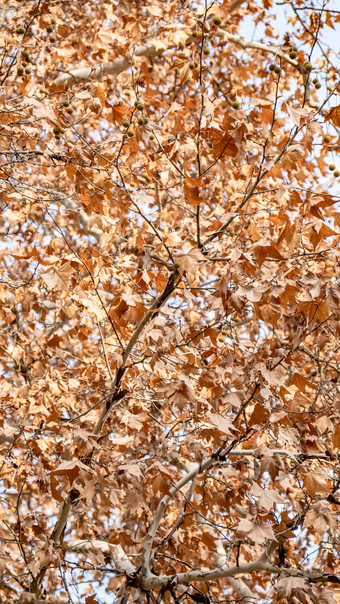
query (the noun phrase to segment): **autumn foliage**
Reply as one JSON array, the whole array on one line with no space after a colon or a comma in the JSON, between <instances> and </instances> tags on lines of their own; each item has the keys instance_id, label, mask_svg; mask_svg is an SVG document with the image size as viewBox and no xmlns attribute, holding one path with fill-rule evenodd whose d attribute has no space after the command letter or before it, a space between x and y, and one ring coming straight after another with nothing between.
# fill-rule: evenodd
<instances>
[{"instance_id":1,"label":"autumn foliage","mask_svg":"<svg viewBox=\"0 0 340 604\"><path fill-rule=\"evenodd\" d=\"M1 38L0 148L1 166L0 318L1 410L0 602L9 603L197 603L334 604L340 601L340 539L338 519L340 508L340 359L339 150L340 104L338 99L339 57L329 45L329 32L340 27L340 13L331 2L293 0L286 3L287 32L278 34L272 0L167 1L163 0L4 0L0 6Z\"/></svg>"}]
</instances>

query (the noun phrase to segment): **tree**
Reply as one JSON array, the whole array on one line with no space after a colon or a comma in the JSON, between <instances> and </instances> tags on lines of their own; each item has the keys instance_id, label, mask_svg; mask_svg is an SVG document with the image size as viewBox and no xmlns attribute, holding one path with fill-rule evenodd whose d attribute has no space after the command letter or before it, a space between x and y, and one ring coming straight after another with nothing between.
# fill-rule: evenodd
<instances>
[{"instance_id":1,"label":"tree","mask_svg":"<svg viewBox=\"0 0 340 604\"><path fill-rule=\"evenodd\" d=\"M288 1L289 31L281 38L276 35L272 0L197 2L178 0L37 1L13 2L1 5L2 41L0 129L1 139L1 385L1 602L87 602L209 603L228 602L334 603L339 600L340 419L339 414L339 197L336 193L339 110L337 95L339 58L327 44L330 29L340 23L340 12L325 1ZM263 40L246 34L245 20L262 26Z\"/></svg>"}]
</instances>

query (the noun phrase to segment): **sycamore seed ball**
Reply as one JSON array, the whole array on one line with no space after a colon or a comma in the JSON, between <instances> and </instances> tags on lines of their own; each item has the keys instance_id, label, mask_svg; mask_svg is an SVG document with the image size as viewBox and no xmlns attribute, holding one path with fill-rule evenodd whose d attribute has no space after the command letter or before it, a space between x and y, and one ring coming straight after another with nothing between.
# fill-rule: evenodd
<instances>
[{"instance_id":1,"label":"sycamore seed ball","mask_svg":"<svg viewBox=\"0 0 340 604\"><path fill-rule=\"evenodd\" d=\"M24 71L23 67L18 67L17 70L17 74L18 76L22 76L24 72Z\"/></svg>"},{"instance_id":2,"label":"sycamore seed ball","mask_svg":"<svg viewBox=\"0 0 340 604\"><path fill-rule=\"evenodd\" d=\"M232 104L232 108L236 110L237 110L241 107L240 106L239 102L235 101Z\"/></svg>"},{"instance_id":3,"label":"sycamore seed ball","mask_svg":"<svg viewBox=\"0 0 340 604\"><path fill-rule=\"evenodd\" d=\"M124 120L122 123L122 125L125 129L126 128L130 126L130 122L128 120Z\"/></svg>"},{"instance_id":4,"label":"sycamore seed ball","mask_svg":"<svg viewBox=\"0 0 340 604\"><path fill-rule=\"evenodd\" d=\"M135 134L133 129L129 129L127 132L127 134L130 138L134 136L134 134Z\"/></svg>"},{"instance_id":5,"label":"sycamore seed ball","mask_svg":"<svg viewBox=\"0 0 340 604\"><path fill-rule=\"evenodd\" d=\"M278 74L282 73L280 72L282 71L280 66L275 66L274 71L274 73Z\"/></svg>"},{"instance_id":6,"label":"sycamore seed ball","mask_svg":"<svg viewBox=\"0 0 340 604\"><path fill-rule=\"evenodd\" d=\"M210 52L209 48L205 47L203 51L204 55L209 55L210 53Z\"/></svg>"},{"instance_id":7,"label":"sycamore seed ball","mask_svg":"<svg viewBox=\"0 0 340 604\"><path fill-rule=\"evenodd\" d=\"M295 59L297 56L297 52L292 50L291 50L289 54L289 56L291 59Z\"/></svg>"},{"instance_id":8,"label":"sycamore seed ball","mask_svg":"<svg viewBox=\"0 0 340 604\"><path fill-rule=\"evenodd\" d=\"M317 89L320 89L321 87L321 85L318 81L315 85L316 90Z\"/></svg>"},{"instance_id":9,"label":"sycamore seed ball","mask_svg":"<svg viewBox=\"0 0 340 604\"><path fill-rule=\"evenodd\" d=\"M222 343L226 340L225 339L221 334L218 338L218 341Z\"/></svg>"},{"instance_id":10,"label":"sycamore seed ball","mask_svg":"<svg viewBox=\"0 0 340 604\"><path fill-rule=\"evenodd\" d=\"M329 166L329 170L332 171L336 170L335 169L335 165L334 164L330 164Z\"/></svg>"},{"instance_id":11,"label":"sycamore seed ball","mask_svg":"<svg viewBox=\"0 0 340 604\"><path fill-rule=\"evenodd\" d=\"M155 138L154 134L151 134L150 136L150 140L155 140Z\"/></svg>"},{"instance_id":12,"label":"sycamore seed ball","mask_svg":"<svg viewBox=\"0 0 340 604\"><path fill-rule=\"evenodd\" d=\"M213 23L216 25L220 25L222 22L222 20L220 16L215 16L213 20Z\"/></svg>"},{"instance_id":13,"label":"sycamore seed ball","mask_svg":"<svg viewBox=\"0 0 340 604\"><path fill-rule=\"evenodd\" d=\"M325 143L329 143L331 140L331 136L329 135L325 135L324 137L324 141Z\"/></svg>"},{"instance_id":14,"label":"sycamore seed ball","mask_svg":"<svg viewBox=\"0 0 340 604\"><path fill-rule=\"evenodd\" d=\"M304 63L304 67L307 72L311 72L313 68L312 64L308 61Z\"/></svg>"},{"instance_id":15,"label":"sycamore seed ball","mask_svg":"<svg viewBox=\"0 0 340 604\"><path fill-rule=\"evenodd\" d=\"M53 29L52 25L48 25L46 28L46 30L49 34L50 33L54 30Z\"/></svg>"},{"instance_id":16,"label":"sycamore seed ball","mask_svg":"<svg viewBox=\"0 0 340 604\"><path fill-rule=\"evenodd\" d=\"M66 110L67 113L69 114L73 114L73 110L74 111L72 107L68 107Z\"/></svg>"},{"instance_id":17,"label":"sycamore seed ball","mask_svg":"<svg viewBox=\"0 0 340 604\"><path fill-rule=\"evenodd\" d=\"M334 177L338 178L340 175L340 171L338 170L337 170L333 172L334 176Z\"/></svg>"},{"instance_id":18,"label":"sycamore seed ball","mask_svg":"<svg viewBox=\"0 0 340 604\"><path fill-rule=\"evenodd\" d=\"M28 67L25 68L25 73L28 74L32 73L31 72L31 69Z\"/></svg>"},{"instance_id":19,"label":"sycamore seed ball","mask_svg":"<svg viewBox=\"0 0 340 604\"><path fill-rule=\"evenodd\" d=\"M56 42L56 38L53 34L49 39L51 43L55 43Z\"/></svg>"}]
</instances>

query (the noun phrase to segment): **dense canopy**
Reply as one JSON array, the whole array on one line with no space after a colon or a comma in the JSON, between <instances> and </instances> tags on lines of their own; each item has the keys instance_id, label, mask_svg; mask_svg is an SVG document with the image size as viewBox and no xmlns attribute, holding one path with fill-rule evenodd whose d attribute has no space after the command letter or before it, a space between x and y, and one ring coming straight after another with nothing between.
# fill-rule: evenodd
<instances>
[{"instance_id":1,"label":"dense canopy","mask_svg":"<svg viewBox=\"0 0 340 604\"><path fill-rule=\"evenodd\" d=\"M0 601L6 603L196 603L333 604L340 601L339 467L340 425L339 149L340 107L338 94L340 57L332 41L340 24L340 10L333 1L209 0L4 0L0 6L1 38L0 150L1 207L0 278L0 423Z\"/></svg>"}]
</instances>

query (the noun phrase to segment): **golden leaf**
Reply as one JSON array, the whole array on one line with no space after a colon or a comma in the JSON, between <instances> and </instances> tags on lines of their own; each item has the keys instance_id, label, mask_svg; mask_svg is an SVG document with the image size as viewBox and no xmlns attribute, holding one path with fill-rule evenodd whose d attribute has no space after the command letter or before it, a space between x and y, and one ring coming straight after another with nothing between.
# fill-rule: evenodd
<instances>
[{"instance_id":1,"label":"golden leaf","mask_svg":"<svg viewBox=\"0 0 340 604\"><path fill-rule=\"evenodd\" d=\"M336 126L340 127L340 105L339 105L330 109L330 110L325 117L325 121L327 121L331 120L335 126Z\"/></svg>"}]
</instances>

